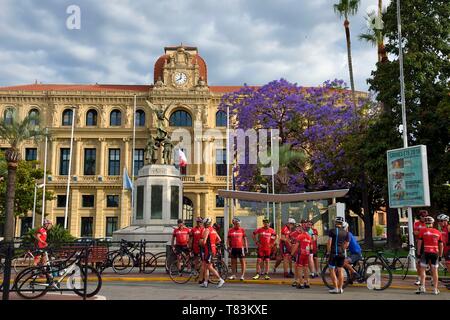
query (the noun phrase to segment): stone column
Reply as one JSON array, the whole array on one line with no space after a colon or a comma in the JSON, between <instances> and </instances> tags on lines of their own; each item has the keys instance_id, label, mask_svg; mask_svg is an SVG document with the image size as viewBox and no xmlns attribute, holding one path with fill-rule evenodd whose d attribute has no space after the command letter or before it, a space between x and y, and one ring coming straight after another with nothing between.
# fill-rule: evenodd
<instances>
[{"instance_id":1,"label":"stone column","mask_svg":"<svg viewBox=\"0 0 450 320\"><path fill-rule=\"evenodd\" d=\"M131 167L132 156L130 159L130 138L123 138L124 146L123 150L124 154L120 156L123 160L124 158L123 166L121 167L126 167L128 171L128 173L131 178L132 174L131 169L132 165Z\"/></svg>"},{"instance_id":2,"label":"stone column","mask_svg":"<svg viewBox=\"0 0 450 320\"><path fill-rule=\"evenodd\" d=\"M81 138L74 138L75 143L74 150L72 157L72 163L73 167L72 169L73 175L80 176L83 172L83 164L84 156L82 153L82 145Z\"/></svg>"},{"instance_id":3,"label":"stone column","mask_svg":"<svg viewBox=\"0 0 450 320\"><path fill-rule=\"evenodd\" d=\"M106 157L106 153L107 151L105 147L106 143L106 139L102 137L98 139L100 143L99 144L98 152L99 156L98 167L98 174L104 177L106 174L106 160L105 162Z\"/></svg>"},{"instance_id":4,"label":"stone column","mask_svg":"<svg viewBox=\"0 0 450 320\"><path fill-rule=\"evenodd\" d=\"M131 191L129 191L122 189L120 201L120 207L121 207L119 219L119 229L124 228L130 225L130 216L131 212L130 210L131 204L130 206L131 196Z\"/></svg>"},{"instance_id":5,"label":"stone column","mask_svg":"<svg viewBox=\"0 0 450 320\"><path fill-rule=\"evenodd\" d=\"M94 218L94 234L93 234L95 238L101 238L105 236L105 235L106 227L105 229L106 219L104 213L106 201L105 200L105 194L103 189L101 188L97 188L95 196L95 204L96 212Z\"/></svg>"},{"instance_id":6,"label":"stone column","mask_svg":"<svg viewBox=\"0 0 450 320\"><path fill-rule=\"evenodd\" d=\"M201 216L202 212L201 211L201 195L200 193L196 193L195 196L194 214L195 217Z\"/></svg>"},{"instance_id":7,"label":"stone column","mask_svg":"<svg viewBox=\"0 0 450 320\"><path fill-rule=\"evenodd\" d=\"M56 138L50 138L49 140L50 146L49 150L50 150L47 161L49 170L51 175L59 175L59 173L57 167L57 162L59 157L57 147L57 142Z\"/></svg>"},{"instance_id":8,"label":"stone column","mask_svg":"<svg viewBox=\"0 0 450 320\"><path fill-rule=\"evenodd\" d=\"M70 193L70 199L69 197L70 205L70 210L68 213L68 228L70 232L73 236L78 237L80 236L81 219L78 210L81 204L81 199L79 190L72 187L71 186Z\"/></svg>"},{"instance_id":9,"label":"stone column","mask_svg":"<svg viewBox=\"0 0 450 320\"><path fill-rule=\"evenodd\" d=\"M209 211L208 210L208 193L204 193L202 194L201 195L201 205L202 203L201 210L201 214L204 216L208 216Z\"/></svg>"}]
</instances>

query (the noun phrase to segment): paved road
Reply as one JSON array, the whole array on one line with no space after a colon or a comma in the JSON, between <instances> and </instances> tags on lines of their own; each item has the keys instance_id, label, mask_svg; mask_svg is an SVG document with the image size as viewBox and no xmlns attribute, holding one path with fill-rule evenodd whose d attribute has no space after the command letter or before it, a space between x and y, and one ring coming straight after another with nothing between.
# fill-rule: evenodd
<instances>
[{"instance_id":1,"label":"paved road","mask_svg":"<svg viewBox=\"0 0 450 320\"><path fill-rule=\"evenodd\" d=\"M318 285L314 285L309 289L301 290L285 285L277 285L228 283L223 287L218 289L213 285L207 288L201 288L194 283L181 285L170 282L126 282L122 281L114 282L104 282L102 288L100 295L105 296L107 300L121 299L134 300L164 300L168 299L183 300L215 300L219 299L232 300L265 300L269 299L278 300L327 299L376 300L380 299L391 300L402 300L406 299L423 300L450 300L450 291L442 290L440 295L436 296L430 293L423 295L416 295L414 291L401 289L390 289L380 292L370 291L365 288L347 288L344 294L340 295L333 295L329 294L324 286Z\"/></svg>"}]
</instances>

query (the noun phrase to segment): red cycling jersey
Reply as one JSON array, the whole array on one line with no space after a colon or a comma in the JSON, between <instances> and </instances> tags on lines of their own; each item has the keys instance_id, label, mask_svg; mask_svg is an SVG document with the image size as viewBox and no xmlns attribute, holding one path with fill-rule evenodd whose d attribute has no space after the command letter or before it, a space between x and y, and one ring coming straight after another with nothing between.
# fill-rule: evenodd
<instances>
[{"instance_id":1,"label":"red cycling jersey","mask_svg":"<svg viewBox=\"0 0 450 320\"><path fill-rule=\"evenodd\" d=\"M47 239L47 231L45 228L41 227L36 233L36 236L42 241L46 243ZM40 249L46 248L47 246L47 244L45 244L39 241L37 241L37 247Z\"/></svg>"},{"instance_id":2,"label":"red cycling jersey","mask_svg":"<svg viewBox=\"0 0 450 320\"><path fill-rule=\"evenodd\" d=\"M310 235L306 232L303 232L297 235L299 236L295 237L299 244L299 246L298 250L299 250L301 255L309 255L311 250L311 243L312 239Z\"/></svg>"},{"instance_id":3,"label":"red cycling jersey","mask_svg":"<svg viewBox=\"0 0 450 320\"><path fill-rule=\"evenodd\" d=\"M203 234L205 234L206 231L209 230L209 234L207 239L203 236L201 237L205 238L204 241L204 247L208 249L209 248L211 248L215 255L215 250L216 244L218 241L218 237L219 237L217 232L211 225L210 227L204 228Z\"/></svg>"},{"instance_id":4,"label":"red cycling jersey","mask_svg":"<svg viewBox=\"0 0 450 320\"><path fill-rule=\"evenodd\" d=\"M276 234L274 229L261 227L261 228L256 229L253 233L255 235L259 235L259 239L258 240L259 244L258 247L261 248L265 249L269 249L272 247L275 240Z\"/></svg>"},{"instance_id":5,"label":"red cycling jersey","mask_svg":"<svg viewBox=\"0 0 450 320\"><path fill-rule=\"evenodd\" d=\"M228 233L228 237L231 241L231 248L234 248L239 249L243 248L244 242L244 238L246 237L245 230L242 228L240 227L236 228L234 227L230 229Z\"/></svg>"},{"instance_id":6,"label":"red cycling jersey","mask_svg":"<svg viewBox=\"0 0 450 320\"><path fill-rule=\"evenodd\" d=\"M442 242L442 236L441 232L434 228L422 228L419 234L418 239L424 240L423 241L423 245L422 243L424 253L433 253L437 254L439 251L439 242Z\"/></svg>"},{"instance_id":7,"label":"red cycling jersey","mask_svg":"<svg viewBox=\"0 0 450 320\"><path fill-rule=\"evenodd\" d=\"M190 229L186 227L181 227L183 228L178 228L174 229L173 234L176 240L176 245L180 245L184 246L188 245L190 230Z\"/></svg>"},{"instance_id":8,"label":"red cycling jersey","mask_svg":"<svg viewBox=\"0 0 450 320\"><path fill-rule=\"evenodd\" d=\"M282 228L281 232L282 233L280 234L285 236L287 240L285 241L288 241L290 233L291 233L291 230L289 226L287 225L286 225Z\"/></svg>"},{"instance_id":9,"label":"red cycling jersey","mask_svg":"<svg viewBox=\"0 0 450 320\"><path fill-rule=\"evenodd\" d=\"M191 228L190 236L191 236L193 240L192 244L192 248L194 253L198 253L200 252L200 248L199 241L201 239L204 229L204 227L196 227L198 226Z\"/></svg>"},{"instance_id":10,"label":"red cycling jersey","mask_svg":"<svg viewBox=\"0 0 450 320\"><path fill-rule=\"evenodd\" d=\"M413 226L414 231L420 232L422 230L420 229L426 228L426 224L425 223L420 221L416 221L414 224L414 228Z\"/></svg>"},{"instance_id":11,"label":"red cycling jersey","mask_svg":"<svg viewBox=\"0 0 450 320\"><path fill-rule=\"evenodd\" d=\"M313 233L314 237L312 237L311 247L312 253L317 253L318 249L318 230L314 228L312 228Z\"/></svg>"}]
</instances>

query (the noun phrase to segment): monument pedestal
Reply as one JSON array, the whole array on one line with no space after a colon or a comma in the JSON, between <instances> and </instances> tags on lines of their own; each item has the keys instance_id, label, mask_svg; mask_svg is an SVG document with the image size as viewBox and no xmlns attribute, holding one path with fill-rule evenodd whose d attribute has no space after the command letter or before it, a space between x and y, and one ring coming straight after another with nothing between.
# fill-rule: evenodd
<instances>
[{"instance_id":1,"label":"monument pedestal","mask_svg":"<svg viewBox=\"0 0 450 320\"><path fill-rule=\"evenodd\" d=\"M119 241L122 239L129 241L137 241L144 240L151 241L151 247L159 247L163 248L171 239L173 231L173 227L177 225L177 220L182 216L182 183L179 171L172 165L153 164L144 166L138 173L138 177L134 184L134 203L132 215L132 222L131 226L118 230L113 233L113 241Z\"/></svg>"}]
</instances>

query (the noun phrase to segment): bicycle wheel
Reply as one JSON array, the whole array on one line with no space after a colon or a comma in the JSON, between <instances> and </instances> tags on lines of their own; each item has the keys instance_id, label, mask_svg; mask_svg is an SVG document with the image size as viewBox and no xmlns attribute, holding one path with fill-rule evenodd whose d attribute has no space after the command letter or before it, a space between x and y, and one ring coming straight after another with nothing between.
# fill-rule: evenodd
<instances>
[{"instance_id":1,"label":"bicycle wheel","mask_svg":"<svg viewBox=\"0 0 450 320\"><path fill-rule=\"evenodd\" d=\"M128 253L117 253L119 254L115 255L112 261L112 267L114 271L115 272L119 274L128 274L134 267L134 258Z\"/></svg>"},{"instance_id":2,"label":"bicycle wheel","mask_svg":"<svg viewBox=\"0 0 450 320\"><path fill-rule=\"evenodd\" d=\"M324 284L330 289L334 289L335 287L331 278L330 268L327 264L323 269L321 273L321 276ZM347 287L350 279L349 272L347 269L343 268L343 273L344 277L343 288Z\"/></svg>"},{"instance_id":3,"label":"bicycle wheel","mask_svg":"<svg viewBox=\"0 0 450 320\"><path fill-rule=\"evenodd\" d=\"M157 264L157 260L155 255L149 252L148 252L146 253L145 254L143 264L143 272L146 274L150 274L156 270Z\"/></svg>"},{"instance_id":4,"label":"bicycle wheel","mask_svg":"<svg viewBox=\"0 0 450 320\"><path fill-rule=\"evenodd\" d=\"M396 257L391 265L391 268L392 266L394 270L401 270L403 271L405 267L406 259L407 261L407 256L402 256L400 257Z\"/></svg>"},{"instance_id":5,"label":"bicycle wheel","mask_svg":"<svg viewBox=\"0 0 450 320\"><path fill-rule=\"evenodd\" d=\"M375 290L379 291L387 289L391 285L393 277L391 269L384 264L380 262L370 263L366 265L364 277L365 280L371 282L369 285Z\"/></svg>"},{"instance_id":6,"label":"bicycle wheel","mask_svg":"<svg viewBox=\"0 0 450 320\"><path fill-rule=\"evenodd\" d=\"M371 255L373 256L370 256L366 258L365 259L365 263L368 264L379 262L379 258L375 255Z\"/></svg>"},{"instance_id":7,"label":"bicycle wheel","mask_svg":"<svg viewBox=\"0 0 450 320\"><path fill-rule=\"evenodd\" d=\"M25 299L35 299L44 296L47 292L49 288L48 286L49 280L47 273L43 269L39 267L32 267L27 269L22 270L16 278L13 285L13 290L15 290L19 296Z\"/></svg>"},{"instance_id":8,"label":"bicycle wheel","mask_svg":"<svg viewBox=\"0 0 450 320\"><path fill-rule=\"evenodd\" d=\"M169 275L170 277L175 283L182 284L186 283L192 278L193 274L192 270L191 270L193 266L190 263L186 264L186 262L184 258L180 261L180 268L178 268L178 262L177 260L173 261L169 268Z\"/></svg>"},{"instance_id":9,"label":"bicycle wheel","mask_svg":"<svg viewBox=\"0 0 450 320\"><path fill-rule=\"evenodd\" d=\"M214 267L218 272L220 276L223 280L226 280L227 278L228 272L228 268L225 263L225 262L221 260L216 260L218 261L214 261L213 264ZM209 281L214 284L218 284L220 279L210 272L210 274Z\"/></svg>"},{"instance_id":10,"label":"bicycle wheel","mask_svg":"<svg viewBox=\"0 0 450 320\"><path fill-rule=\"evenodd\" d=\"M12 260L12 265L15 272L18 273L22 270L26 268L28 268L34 265L34 260L30 255L26 254L27 255L17 257Z\"/></svg>"},{"instance_id":11,"label":"bicycle wheel","mask_svg":"<svg viewBox=\"0 0 450 320\"><path fill-rule=\"evenodd\" d=\"M404 272L405 270L402 280L405 280L409 272L409 270L411 266L412 263L411 262L412 257L410 256L408 256L406 262L405 266L404 267Z\"/></svg>"},{"instance_id":12,"label":"bicycle wheel","mask_svg":"<svg viewBox=\"0 0 450 320\"><path fill-rule=\"evenodd\" d=\"M87 266L87 277L86 274L85 266L79 266L81 270L81 281L72 276L68 279L71 281L72 287L75 293L80 296L84 298L84 288L85 282L87 282L86 287L86 297L92 297L96 295L100 291L102 284L102 279L100 275L96 269L90 266Z\"/></svg>"}]
</instances>

